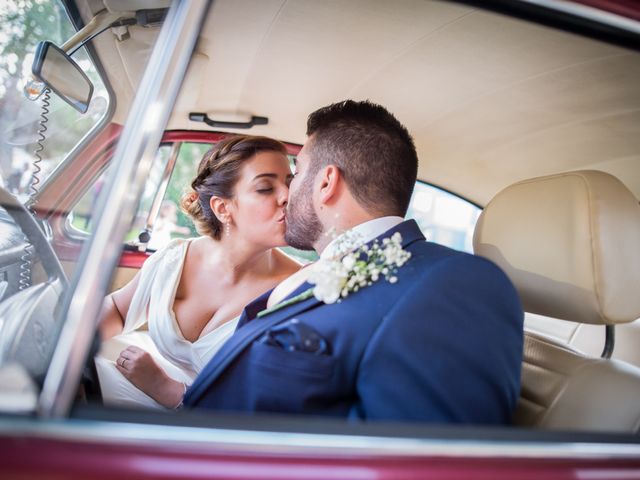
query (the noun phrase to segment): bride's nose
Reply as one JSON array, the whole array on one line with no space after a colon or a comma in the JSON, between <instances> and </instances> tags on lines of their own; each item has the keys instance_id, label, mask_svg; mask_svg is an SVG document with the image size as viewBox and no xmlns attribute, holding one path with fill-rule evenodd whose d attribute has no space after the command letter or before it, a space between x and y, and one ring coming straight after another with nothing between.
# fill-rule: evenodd
<instances>
[{"instance_id":1,"label":"bride's nose","mask_svg":"<svg viewBox=\"0 0 640 480\"><path fill-rule=\"evenodd\" d=\"M278 204L281 206L285 206L288 202L289 193L289 189L286 185L282 187L284 188L280 189L278 200Z\"/></svg>"}]
</instances>

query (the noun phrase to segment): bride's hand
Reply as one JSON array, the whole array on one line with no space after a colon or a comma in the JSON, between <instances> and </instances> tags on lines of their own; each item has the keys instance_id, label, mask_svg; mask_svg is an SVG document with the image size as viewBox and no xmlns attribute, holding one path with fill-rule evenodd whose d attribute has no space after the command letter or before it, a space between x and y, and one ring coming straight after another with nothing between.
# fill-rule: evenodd
<instances>
[{"instance_id":1,"label":"bride's hand","mask_svg":"<svg viewBox=\"0 0 640 480\"><path fill-rule=\"evenodd\" d=\"M159 382L167 375L164 372L156 363L148 352L136 346L130 346L121 352L116 362L117 368L129 381L142 390L147 393Z\"/></svg>"},{"instance_id":2,"label":"bride's hand","mask_svg":"<svg viewBox=\"0 0 640 480\"><path fill-rule=\"evenodd\" d=\"M184 384L171 379L164 371L154 360L148 352L135 346L130 346L123 350L120 354L116 361L116 368L135 386L161 404L169 408L174 408L181 403L182 396L184 392Z\"/></svg>"}]
</instances>

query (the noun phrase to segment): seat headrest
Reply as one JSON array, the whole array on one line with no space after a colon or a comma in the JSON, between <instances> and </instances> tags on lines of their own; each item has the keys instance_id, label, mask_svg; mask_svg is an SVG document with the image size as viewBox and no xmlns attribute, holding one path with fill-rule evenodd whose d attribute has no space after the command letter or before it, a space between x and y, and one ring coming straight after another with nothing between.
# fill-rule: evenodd
<instances>
[{"instance_id":1,"label":"seat headrest","mask_svg":"<svg viewBox=\"0 0 640 480\"><path fill-rule=\"evenodd\" d=\"M630 322L640 317L640 205L632 193L615 177L601 171L576 171L522 181L504 189L486 206L477 223L474 235L474 250L476 254L489 258L504 270L517 288L526 311L562 319L591 324L613 324Z\"/></svg>"}]
</instances>

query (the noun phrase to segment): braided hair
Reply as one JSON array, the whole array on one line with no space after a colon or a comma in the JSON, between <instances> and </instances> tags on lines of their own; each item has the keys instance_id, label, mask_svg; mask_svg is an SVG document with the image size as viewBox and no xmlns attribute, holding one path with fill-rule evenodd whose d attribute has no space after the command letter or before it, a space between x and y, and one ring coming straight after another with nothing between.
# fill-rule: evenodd
<instances>
[{"instance_id":1,"label":"braided hair","mask_svg":"<svg viewBox=\"0 0 640 480\"><path fill-rule=\"evenodd\" d=\"M245 162L251 159L259 152L269 151L287 154L286 148L281 142L267 137L244 135L234 135L223 139L216 143L203 157L199 164L196 177L191 183L191 190L184 194L181 200L181 208L192 218L199 233L217 239L221 238L223 225L211 209L210 203L211 197L215 196L226 199L233 198L234 188L240 176L241 169Z\"/></svg>"}]
</instances>

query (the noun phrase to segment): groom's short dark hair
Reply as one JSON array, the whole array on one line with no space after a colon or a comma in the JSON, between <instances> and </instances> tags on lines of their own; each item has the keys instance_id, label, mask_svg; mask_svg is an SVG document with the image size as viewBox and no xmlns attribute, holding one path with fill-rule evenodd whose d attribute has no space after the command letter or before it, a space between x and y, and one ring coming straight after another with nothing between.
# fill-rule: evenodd
<instances>
[{"instance_id":1,"label":"groom's short dark hair","mask_svg":"<svg viewBox=\"0 0 640 480\"><path fill-rule=\"evenodd\" d=\"M313 162L308 168L314 176L324 165L335 164L341 171L350 190L356 199L369 213L376 214L405 216L416 180L418 160L413 140L405 127L384 107L367 101L346 100L321 108L310 114L307 123L307 136L314 136L309 147Z\"/></svg>"}]
</instances>

